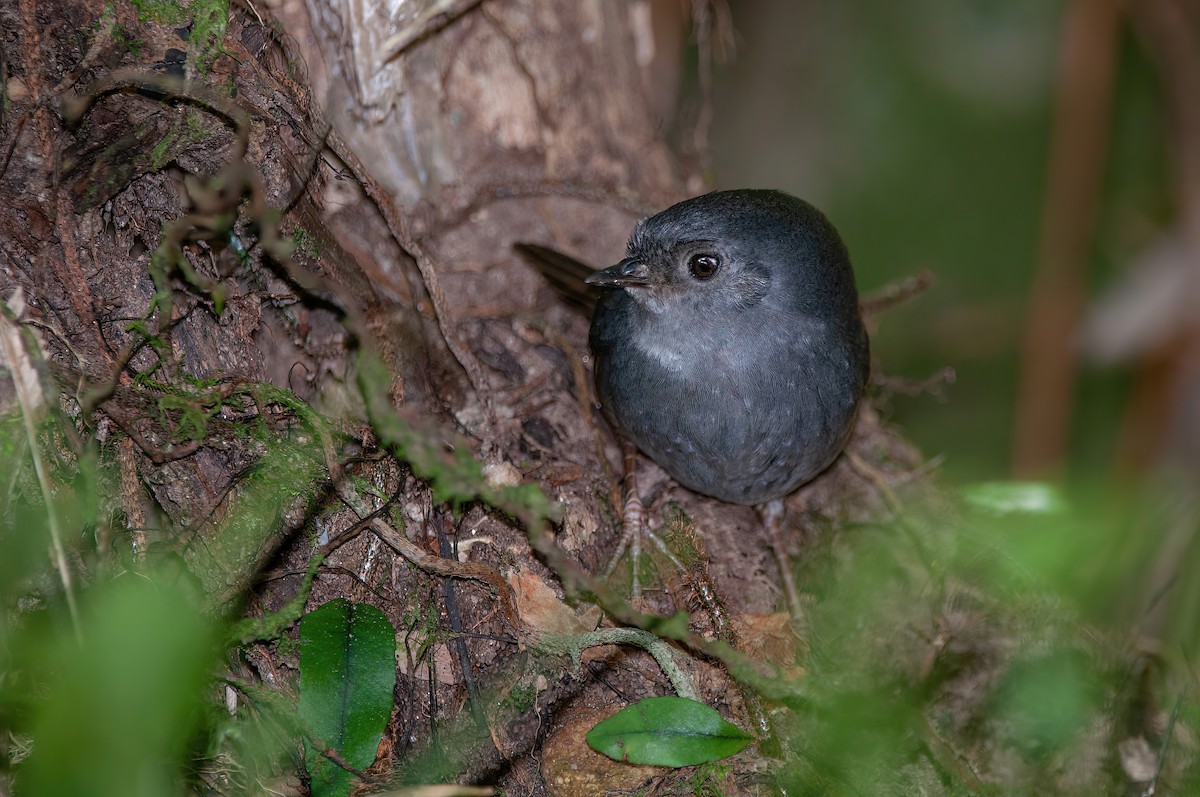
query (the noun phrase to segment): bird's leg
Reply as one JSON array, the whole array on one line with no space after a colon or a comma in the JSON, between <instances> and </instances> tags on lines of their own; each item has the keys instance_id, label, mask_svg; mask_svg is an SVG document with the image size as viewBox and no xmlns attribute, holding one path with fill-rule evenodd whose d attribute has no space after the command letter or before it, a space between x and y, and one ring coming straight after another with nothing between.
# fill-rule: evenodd
<instances>
[{"instance_id":1,"label":"bird's leg","mask_svg":"<svg viewBox=\"0 0 1200 797\"><path fill-rule=\"evenodd\" d=\"M647 511L642 503L637 485L637 449L633 444L622 441L624 502L622 515L621 538L604 573L606 579L611 576L624 553L629 550L632 571L631 584L631 597L637 598L641 595L640 576L640 562L642 538L649 540L678 572L685 575L689 574L689 569L668 546L663 538L651 528ZM708 610L716 628L726 628L730 625L707 577L695 578L693 573L692 585L704 605Z\"/></svg>"},{"instance_id":2,"label":"bird's leg","mask_svg":"<svg viewBox=\"0 0 1200 797\"><path fill-rule=\"evenodd\" d=\"M757 507L767 534L769 544L777 560L780 569L782 584L793 624L801 624L803 615L798 591L787 552L783 531L784 504L782 499L774 499Z\"/></svg>"},{"instance_id":3,"label":"bird's leg","mask_svg":"<svg viewBox=\"0 0 1200 797\"><path fill-rule=\"evenodd\" d=\"M626 551L630 552L632 568L632 582L631 589L634 597L640 596L639 564L641 549L641 538L648 530L648 516L637 488L636 472L637 468L637 456L636 447L627 441L622 441L623 481L624 503L622 513L621 539L604 573L605 578L610 577L619 561Z\"/></svg>"},{"instance_id":4,"label":"bird's leg","mask_svg":"<svg viewBox=\"0 0 1200 797\"><path fill-rule=\"evenodd\" d=\"M639 564L641 549L641 537L648 532L648 516L637 489L636 471L637 465L637 456L636 447L631 443L622 441L624 502L622 514L622 532L620 541L604 574L605 578L610 577L620 559L628 548L632 566L632 577L631 590L634 597L640 596Z\"/></svg>"}]
</instances>

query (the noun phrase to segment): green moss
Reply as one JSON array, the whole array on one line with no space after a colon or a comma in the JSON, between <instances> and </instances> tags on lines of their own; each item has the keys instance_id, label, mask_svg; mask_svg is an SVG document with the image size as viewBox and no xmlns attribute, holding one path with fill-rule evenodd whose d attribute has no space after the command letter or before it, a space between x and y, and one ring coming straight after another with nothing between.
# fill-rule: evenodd
<instances>
[{"instance_id":1,"label":"green moss","mask_svg":"<svg viewBox=\"0 0 1200 797\"><path fill-rule=\"evenodd\" d=\"M163 385L166 392L158 401L162 423L166 426L174 426L172 440L176 442L203 440L207 433L209 420L219 411L225 400L220 391L210 388L194 390Z\"/></svg>"},{"instance_id":2,"label":"green moss","mask_svg":"<svg viewBox=\"0 0 1200 797\"><path fill-rule=\"evenodd\" d=\"M733 767L723 762L710 762L697 767L689 780L689 785L695 797L727 797L738 793Z\"/></svg>"},{"instance_id":3,"label":"green moss","mask_svg":"<svg viewBox=\"0 0 1200 797\"><path fill-rule=\"evenodd\" d=\"M670 549L688 569L702 566L705 560L705 555L693 521L677 502L668 502L664 514L665 526L664 541Z\"/></svg>"},{"instance_id":4,"label":"green moss","mask_svg":"<svg viewBox=\"0 0 1200 797\"><path fill-rule=\"evenodd\" d=\"M316 238L307 230L304 227L298 226L292 231L290 238L294 251L312 259L318 259L321 255L322 250Z\"/></svg>"},{"instance_id":5,"label":"green moss","mask_svg":"<svg viewBox=\"0 0 1200 797\"><path fill-rule=\"evenodd\" d=\"M151 21L169 24L180 24L187 21L188 17L186 8L183 3L172 0L130 0L132 5L137 9L139 18L143 21Z\"/></svg>"},{"instance_id":6,"label":"green moss","mask_svg":"<svg viewBox=\"0 0 1200 797\"><path fill-rule=\"evenodd\" d=\"M173 157L171 145L174 137L169 134L165 136L155 145L150 154L151 169L154 171L159 171L168 164Z\"/></svg>"},{"instance_id":7,"label":"green moss","mask_svg":"<svg viewBox=\"0 0 1200 797\"><path fill-rule=\"evenodd\" d=\"M294 638L287 636L279 638L276 644L276 651L281 659L287 661L297 661L299 657L300 642L298 638Z\"/></svg>"},{"instance_id":8,"label":"green moss","mask_svg":"<svg viewBox=\"0 0 1200 797\"><path fill-rule=\"evenodd\" d=\"M204 122L204 116L198 111L193 109L188 111L185 117L186 128L191 141L199 141L204 138L206 132Z\"/></svg>"},{"instance_id":9,"label":"green moss","mask_svg":"<svg viewBox=\"0 0 1200 797\"><path fill-rule=\"evenodd\" d=\"M535 705L538 692L532 684L521 681L514 685L507 693L502 701L502 706L520 713L531 710Z\"/></svg>"},{"instance_id":10,"label":"green moss","mask_svg":"<svg viewBox=\"0 0 1200 797\"><path fill-rule=\"evenodd\" d=\"M407 536L408 527L407 526L407 519L404 514L401 507L397 506L393 506L389 508L388 515L389 523L396 529Z\"/></svg>"},{"instance_id":11,"label":"green moss","mask_svg":"<svg viewBox=\"0 0 1200 797\"><path fill-rule=\"evenodd\" d=\"M113 24L111 35L113 40L135 57L141 57L144 41L129 32L125 26L118 22Z\"/></svg>"},{"instance_id":12,"label":"green moss","mask_svg":"<svg viewBox=\"0 0 1200 797\"><path fill-rule=\"evenodd\" d=\"M194 56L197 69L203 73L207 72L216 56L222 52L221 43L225 36L229 11L228 0L191 0L185 3L178 0L129 0L136 10L140 20L176 26L191 25L188 39L189 51Z\"/></svg>"},{"instance_id":13,"label":"green moss","mask_svg":"<svg viewBox=\"0 0 1200 797\"><path fill-rule=\"evenodd\" d=\"M243 644L259 640L272 640L291 641L289 637L283 636L286 630L300 620L312 589L314 579L323 560L323 556L317 555L312 558L306 570L303 581L298 591L285 605L275 612L267 612L263 616L246 618L236 625L231 637L232 641Z\"/></svg>"}]
</instances>

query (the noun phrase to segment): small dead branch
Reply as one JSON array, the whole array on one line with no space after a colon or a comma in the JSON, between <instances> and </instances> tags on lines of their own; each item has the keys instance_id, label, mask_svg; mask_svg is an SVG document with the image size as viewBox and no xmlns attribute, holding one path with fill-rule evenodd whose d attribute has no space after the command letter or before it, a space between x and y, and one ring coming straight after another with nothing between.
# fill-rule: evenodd
<instances>
[{"instance_id":1,"label":"small dead branch","mask_svg":"<svg viewBox=\"0 0 1200 797\"><path fill-rule=\"evenodd\" d=\"M440 0L431 7L426 9L414 20L384 43L380 65L385 64L398 57L415 44L436 33L481 4L483 0Z\"/></svg>"},{"instance_id":2,"label":"small dead branch","mask_svg":"<svg viewBox=\"0 0 1200 797\"><path fill-rule=\"evenodd\" d=\"M898 377L883 375L873 375L871 381L873 385L887 392L913 397L928 394L935 396L941 396L943 386L953 384L956 379L956 370L952 367L946 366L923 380L914 380Z\"/></svg>"},{"instance_id":3,"label":"small dead branch","mask_svg":"<svg viewBox=\"0 0 1200 797\"><path fill-rule=\"evenodd\" d=\"M885 286L861 299L859 304L860 310L864 316L870 318L918 296L926 291L934 284L935 279L932 270L924 269L913 275L894 283Z\"/></svg>"},{"instance_id":4,"label":"small dead branch","mask_svg":"<svg viewBox=\"0 0 1200 797\"><path fill-rule=\"evenodd\" d=\"M429 573L445 577L473 580L481 583L494 593L499 603L502 617L519 638L528 636L528 630L520 619L511 587L499 572L490 566L476 563L462 563L452 559L435 556L424 551L367 507L343 479L333 485L338 496L348 507L362 518L371 518L369 524L373 533L398 554L415 566Z\"/></svg>"}]
</instances>

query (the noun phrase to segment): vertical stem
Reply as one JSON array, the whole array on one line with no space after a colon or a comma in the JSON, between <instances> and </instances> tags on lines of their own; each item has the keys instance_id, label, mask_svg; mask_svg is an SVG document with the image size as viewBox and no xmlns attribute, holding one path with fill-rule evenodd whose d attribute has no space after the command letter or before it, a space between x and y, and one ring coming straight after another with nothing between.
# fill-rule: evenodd
<instances>
[{"instance_id":1,"label":"vertical stem","mask_svg":"<svg viewBox=\"0 0 1200 797\"><path fill-rule=\"evenodd\" d=\"M1061 468L1067 450L1078 365L1075 337L1084 307L1084 280L1096 222L1108 144L1121 15L1121 0L1071 0L1065 16L1055 115L1035 277L1029 301L1018 386L1012 467L1016 476L1040 476Z\"/></svg>"},{"instance_id":2,"label":"vertical stem","mask_svg":"<svg viewBox=\"0 0 1200 797\"><path fill-rule=\"evenodd\" d=\"M21 411L23 426L29 445L35 471L42 496L51 540L51 548L55 566L59 574L77 642L82 645L83 640L80 620L74 593L72 576L67 560L59 518L55 510L50 480L40 448L34 418L40 409L33 404L32 397L40 395L40 386L36 384L21 384L23 380L22 374L37 374L31 366L27 367L30 354L20 345L21 330L14 321L7 305L0 303L0 346L16 386L15 391Z\"/></svg>"}]
</instances>

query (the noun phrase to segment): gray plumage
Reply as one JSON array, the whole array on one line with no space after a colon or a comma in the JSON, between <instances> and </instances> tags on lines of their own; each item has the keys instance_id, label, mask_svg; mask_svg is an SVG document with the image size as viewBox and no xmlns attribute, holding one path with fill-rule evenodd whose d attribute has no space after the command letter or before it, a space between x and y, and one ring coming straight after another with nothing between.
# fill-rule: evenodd
<instances>
[{"instance_id":1,"label":"gray plumage","mask_svg":"<svg viewBox=\"0 0 1200 797\"><path fill-rule=\"evenodd\" d=\"M869 371L868 341L859 314L855 283L846 248L828 220L808 203L778 191L741 190L710 193L678 204L636 225L624 261L590 276L586 282L605 287L594 314L590 334L599 397L608 420L683 486L728 502L751 505L778 499L818 475L838 456L848 438Z\"/></svg>"}]
</instances>

